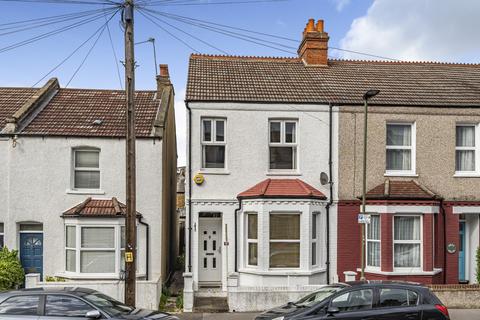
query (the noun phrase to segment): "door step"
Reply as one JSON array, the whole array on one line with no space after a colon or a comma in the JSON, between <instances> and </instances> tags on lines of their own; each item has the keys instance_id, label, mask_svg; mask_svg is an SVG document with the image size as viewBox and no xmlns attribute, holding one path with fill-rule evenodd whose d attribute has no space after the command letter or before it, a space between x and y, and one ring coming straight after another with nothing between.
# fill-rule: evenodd
<instances>
[{"instance_id":1,"label":"door step","mask_svg":"<svg viewBox=\"0 0 480 320\"><path fill-rule=\"evenodd\" d=\"M194 296L194 303L193 312L202 313L220 313L229 311L228 302L226 297L204 297Z\"/></svg>"}]
</instances>

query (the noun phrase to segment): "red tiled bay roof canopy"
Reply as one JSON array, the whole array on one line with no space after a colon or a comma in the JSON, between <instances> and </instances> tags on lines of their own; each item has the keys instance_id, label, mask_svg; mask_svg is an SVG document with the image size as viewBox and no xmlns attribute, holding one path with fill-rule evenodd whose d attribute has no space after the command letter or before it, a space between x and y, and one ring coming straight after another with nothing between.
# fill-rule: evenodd
<instances>
[{"instance_id":1,"label":"red tiled bay roof canopy","mask_svg":"<svg viewBox=\"0 0 480 320\"><path fill-rule=\"evenodd\" d=\"M299 179L266 179L236 196L240 199L252 198L291 198L314 199L319 199L323 200L327 197L321 192L310 185Z\"/></svg>"},{"instance_id":2,"label":"red tiled bay roof canopy","mask_svg":"<svg viewBox=\"0 0 480 320\"><path fill-rule=\"evenodd\" d=\"M379 89L382 93L371 100L370 105L435 106L480 107L480 64L466 64L419 62L356 61L348 60L328 60L327 66L306 66L299 57L281 58L226 56L214 56L193 54L190 59L186 98L188 102L204 101L227 102L313 103L356 104L363 104L362 95L371 88Z\"/></svg>"},{"instance_id":3,"label":"red tiled bay roof canopy","mask_svg":"<svg viewBox=\"0 0 480 320\"><path fill-rule=\"evenodd\" d=\"M386 200L390 199L395 200L406 199L427 200L431 200L440 199L441 197L431 191L424 186L420 184L415 180L405 181L392 181L387 179L385 182L379 185L367 192L366 197L367 199L376 200L374 199L382 200Z\"/></svg>"},{"instance_id":4,"label":"red tiled bay roof canopy","mask_svg":"<svg viewBox=\"0 0 480 320\"><path fill-rule=\"evenodd\" d=\"M110 199L93 199L90 197L81 203L69 209L62 214L62 217L124 217L126 214L126 205L120 202L114 197ZM137 212L137 216L141 216L141 214Z\"/></svg>"}]
</instances>

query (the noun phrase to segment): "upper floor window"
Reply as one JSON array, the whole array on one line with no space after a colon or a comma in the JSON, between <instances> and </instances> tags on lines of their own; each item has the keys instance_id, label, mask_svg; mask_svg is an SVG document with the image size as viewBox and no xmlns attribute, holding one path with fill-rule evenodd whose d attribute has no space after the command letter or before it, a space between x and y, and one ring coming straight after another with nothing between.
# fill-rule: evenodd
<instances>
[{"instance_id":1,"label":"upper floor window","mask_svg":"<svg viewBox=\"0 0 480 320\"><path fill-rule=\"evenodd\" d=\"M4 223L0 223L0 247L1 249L4 245Z\"/></svg>"},{"instance_id":2,"label":"upper floor window","mask_svg":"<svg viewBox=\"0 0 480 320\"><path fill-rule=\"evenodd\" d=\"M366 256L367 254L366 262L367 266L376 268L380 267L380 254L381 250L380 229L380 215L372 215L370 223L366 225Z\"/></svg>"},{"instance_id":3,"label":"upper floor window","mask_svg":"<svg viewBox=\"0 0 480 320\"><path fill-rule=\"evenodd\" d=\"M477 147L478 143L476 138L477 138L478 131L476 125L456 125L456 172L461 173L474 173L480 171L477 158L479 152Z\"/></svg>"},{"instance_id":4,"label":"upper floor window","mask_svg":"<svg viewBox=\"0 0 480 320\"><path fill-rule=\"evenodd\" d=\"M225 160L226 138L225 131L226 120L224 119L204 118L206 119L202 119L202 168L225 168Z\"/></svg>"},{"instance_id":5,"label":"upper floor window","mask_svg":"<svg viewBox=\"0 0 480 320\"><path fill-rule=\"evenodd\" d=\"M100 150L96 149L76 149L73 153L73 162L74 166L73 171L73 189L100 189L100 173L99 160Z\"/></svg>"},{"instance_id":6,"label":"upper floor window","mask_svg":"<svg viewBox=\"0 0 480 320\"><path fill-rule=\"evenodd\" d=\"M293 170L297 169L297 122L293 120L271 120L269 123L269 168L273 170L278 169L289 170Z\"/></svg>"},{"instance_id":7,"label":"upper floor window","mask_svg":"<svg viewBox=\"0 0 480 320\"><path fill-rule=\"evenodd\" d=\"M394 216L394 268L421 268L421 246L422 242L421 237L421 220L420 216Z\"/></svg>"},{"instance_id":8,"label":"upper floor window","mask_svg":"<svg viewBox=\"0 0 480 320\"><path fill-rule=\"evenodd\" d=\"M387 174L393 174L397 173L402 174L413 174L415 171L415 124L403 124L387 124L386 147L386 168Z\"/></svg>"}]
</instances>

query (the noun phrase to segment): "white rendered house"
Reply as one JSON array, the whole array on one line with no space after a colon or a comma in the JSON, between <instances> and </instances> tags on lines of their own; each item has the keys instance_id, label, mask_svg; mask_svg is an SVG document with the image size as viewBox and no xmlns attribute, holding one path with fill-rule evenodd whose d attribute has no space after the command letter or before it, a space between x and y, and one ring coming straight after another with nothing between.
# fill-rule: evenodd
<instances>
[{"instance_id":1,"label":"white rendered house","mask_svg":"<svg viewBox=\"0 0 480 320\"><path fill-rule=\"evenodd\" d=\"M124 92L113 90L81 89L62 89L55 78L41 88L0 88L0 187L0 222L3 233L2 244L18 250L26 275L26 286L83 286L99 290L123 300L125 212L125 131ZM137 306L157 308L162 283L166 278L173 262L168 259L175 250L174 243L169 243L175 212L176 147L173 102L173 89L169 83L166 68L162 67L157 90L136 92L137 122L137 236Z\"/></svg>"}]
</instances>

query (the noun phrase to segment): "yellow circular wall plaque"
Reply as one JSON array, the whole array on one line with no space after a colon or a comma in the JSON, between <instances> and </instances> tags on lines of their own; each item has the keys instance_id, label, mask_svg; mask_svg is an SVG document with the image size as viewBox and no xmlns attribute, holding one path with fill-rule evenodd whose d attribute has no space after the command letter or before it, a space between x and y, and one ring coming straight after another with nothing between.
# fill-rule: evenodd
<instances>
[{"instance_id":1,"label":"yellow circular wall plaque","mask_svg":"<svg viewBox=\"0 0 480 320\"><path fill-rule=\"evenodd\" d=\"M195 175L193 179L196 184L199 185L203 184L204 180L205 180L203 175L200 173L199 173Z\"/></svg>"}]
</instances>

